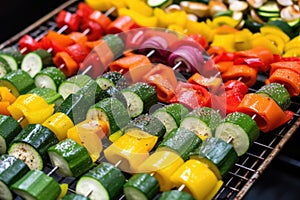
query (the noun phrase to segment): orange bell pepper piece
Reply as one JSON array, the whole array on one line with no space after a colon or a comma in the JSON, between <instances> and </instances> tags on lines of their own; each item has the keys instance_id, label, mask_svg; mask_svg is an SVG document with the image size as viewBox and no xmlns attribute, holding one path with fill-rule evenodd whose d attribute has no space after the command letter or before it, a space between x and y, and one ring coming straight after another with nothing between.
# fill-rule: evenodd
<instances>
[{"instance_id":1,"label":"orange bell pepper piece","mask_svg":"<svg viewBox=\"0 0 300 200\"><path fill-rule=\"evenodd\" d=\"M211 92L215 91L221 85L223 81L222 81L221 77L215 77L207 78L203 76L199 73L195 73L186 81L193 84L197 84L202 86L206 88Z\"/></svg>"},{"instance_id":2,"label":"orange bell pepper piece","mask_svg":"<svg viewBox=\"0 0 300 200\"><path fill-rule=\"evenodd\" d=\"M9 105L13 103L16 99L16 97L11 93L7 87L0 87L0 114L6 115L10 115L10 113L7 108Z\"/></svg>"},{"instance_id":3,"label":"orange bell pepper piece","mask_svg":"<svg viewBox=\"0 0 300 200\"><path fill-rule=\"evenodd\" d=\"M142 81L154 86L157 92L158 99L163 102L169 102L169 101L175 94L175 90L177 85L177 81L176 76L173 69L168 66L161 64L157 64L159 65L154 66L148 73L144 75Z\"/></svg>"},{"instance_id":4,"label":"orange bell pepper piece","mask_svg":"<svg viewBox=\"0 0 300 200\"><path fill-rule=\"evenodd\" d=\"M49 39L50 39L50 41L54 42L61 46L66 47L70 45L74 44L74 40L72 39L67 35L61 34L52 30L49 30L46 35L45 37Z\"/></svg>"},{"instance_id":5,"label":"orange bell pepper piece","mask_svg":"<svg viewBox=\"0 0 300 200\"><path fill-rule=\"evenodd\" d=\"M115 61L109 64L109 67L111 71L117 71L122 73L123 74L127 73L129 70L135 67L140 66L147 65L151 64L150 60L145 55L131 54L131 55L118 59Z\"/></svg>"},{"instance_id":6,"label":"orange bell pepper piece","mask_svg":"<svg viewBox=\"0 0 300 200\"><path fill-rule=\"evenodd\" d=\"M69 37L76 43L83 43L87 42L88 38L87 37L84 33L78 32L72 32L68 34L68 38Z\"/></svg>"},{"instance_id":7,"label":"orange bell pepper piece","mask_svg":"<svg viewBox=\"0 0 300 200\"><path fill-rule=\"evenodd\" d=\"M249 87L254 85L256 81L257 75L257 70L248 66L249 65L233 65L227 69L225 72L221 73L222 78L226 81L234 79L241 79L241 81L245 83Z\"/></svg>"},{"instance_id":8,"label":"orange bell pepper piece","mask_svg":"<svg viewBox=\"0 0 300 200\"><path fill-rule=\"evenodd\" d=\"M249 116L253 116L255 115L254 119L256 122L259 128L262 132L268 132L284 124L289 120L291 115L287 112L284 112L272 98L263 96L255 93L250 93L245 95L243 99L237 108L237 111L242 112L249 115Z\"/></svg>"},{"instance_id":9,"label":"orange bell pepper piece","mask_svg":"<svg viewBox=\"0 0 300 200\"><path fill-rule=\"evenodd\" d=\"M89 19L99 24L104 29L106 29L109 25L112 22L110 18L100 11L99 10L95 10L90 14Z\"/></svg>"},{"instance_id":10,"label":"orange bell pepper piece","mask_svg":"<svg viewBox=\"0 0 300 200\"><path fill-rule=\"evenodd\" d=\"M77 73L79 67L77 63L72 58L68 53L64 52L57 52L53 58L53 63L68 77Z\"/></svg>"},{"instance_id":11,"label":"orange bell pepper piece","mask_svg":"<svg viewBox=\"0 0 300 200\"><path fill-rule=\"evenodd\" d=\"M270 74L271 74L278 69L288 69L293 71L299 74L300 74L300 62L290 61L285 61L281 62L276 62L271 64Z\"/></svg>"},{"instance_id":12,"label":"orange bell pepper piece","mask_svg":"<svg viewBox=\"0 0 300 200\"><path fill-rule=\"evenodd\" d=\"M276 82L284 85L284 86L288 91L291 97L296 96L298 96L300 93L300 74L292 70L288 69L282 69L278 68L280 69L276 69L265 82L267 84L274 82Z\"/></svg>"}]
</instances>

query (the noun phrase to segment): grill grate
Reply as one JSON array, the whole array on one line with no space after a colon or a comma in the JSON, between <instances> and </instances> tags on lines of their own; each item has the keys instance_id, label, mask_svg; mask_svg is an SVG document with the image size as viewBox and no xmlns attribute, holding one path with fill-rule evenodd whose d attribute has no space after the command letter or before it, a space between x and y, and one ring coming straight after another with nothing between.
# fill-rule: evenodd
<instances>
[{"instance_id":1,"label":"grill grate","mask_svg":"<svg viewBox=\"0 0 300 200\"><path fill-rule=\"evenodd\" d=\"M242 199L255 181L263 172L274 158L280 151L283 146L296 131L300 124L300 103L300 97L299 96L292 98L292 105L288 108L296 114L293 117L286 125L268 133L261 133L260 137L253 144L246 154L242 156L228 174L223 178L224 184L214 199ZM0 45L0 49L1 49L7 46L18 46L17 42L24 34L28 34L37 39L39 39L50 30L59 31L56 25L55 20L56 15L60 10L64 9L70 12L74 12L76 11L79 0L70 0L65 3L42 18L10 39ZM55 173L51 174L51 176L60 183L65 183L69 184L69 192L74 192L77 180L72 177L63 178ZM267 76L267 74L259 74L257 83L252 88L248 88L250 92L254 92L264 85L264 80ZM44 170L45 173L49 173L53 168L50 163L47 163ZM17 200L21 199L20 197L16 197ZM123 195L120 199L124 198ZM101 163L99 159L98 163Z\"/></svg>"}]
</instances>

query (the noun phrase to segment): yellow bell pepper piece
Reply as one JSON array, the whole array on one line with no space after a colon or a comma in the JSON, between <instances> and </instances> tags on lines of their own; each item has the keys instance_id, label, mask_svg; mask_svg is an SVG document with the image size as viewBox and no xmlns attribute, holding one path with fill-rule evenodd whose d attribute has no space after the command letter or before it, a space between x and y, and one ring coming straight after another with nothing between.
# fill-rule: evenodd
<instances>
[{"instance_id":1,"label":"yellow bell pepper piece","mask_svg":"<svg viewBox=\"0 0 300 200\"><path fill-rule=\"evenodd\" d=\"M280 51L279 50L270 40L260 33L257 33L253 34L251 38L250 39L250 40L252 47L263 46L271 50L273 54L280 54Z\"/></svg>"},{"instance_id":2,"label":"yellow bell pepper piece","mask_svg":"<svg viewBox=\"0 0 300 200\"><path fill-rule=\"evenodd\" d=\"M204 22L196 22L189 20L187 20L186 26L187 34L190 34L197 33L202 35L209 41L207 42L211 42L213 40L214 34L212 29Z\"/></svg>"},{"instance_id":3,"label":"yellow bell pepper piece","mask_svg":"<svg viewBox=\"0 0 300 200\"><path fill-rule=\"evenodd\" d=\"M221 180L219 180L215 186L210 193L210 194L207 195L205 199L205 200L209 200L213 199L214 196L218 193L220 189L223 185L224 182Z\"/></svg>"},{"instance_id":4,"label":"yellow bell pepper piece","mask_svg":"<svg viewBox=\"0 0 300 200\"><path fill-rule=\"evenodd\" d=\"M29 121L31 122L29 123L43 123L47 118L51 116L54 111L54 104L48 105L48 103L41 97L35 94L23 94L25 95L20 95L14 102L14 103L7 107L8 111L10 112L12 116L15 120L20 121L20 124L23 128L28 125Z\"/></svg>"},{"instance_id":5,"label":"yellow bell pepper piece","mask_svg":"<svg viewBox=\"0 0 300 200\"><path fill-rule=\"evenodd\" d=\"M213 42L212 40L211 46L218 46L222 47L228 52L234 52L236 51L235 46L235 35L233 34L216 34L214 37Z\"/></svg>"},{"instance_id":6,"label":"yellow bell pepper piece","mask_svg":"<svg viewBox=\"0 0 300 200\"><path fill-rule=\"evenodd\" d=\"M100 156L101 151L102 153L103 148L102 143L102 139L105 135L104 131L102 130L101 123L97 120L88 119L81 122L75 126L69 129L67 133L67 137L72 139L79 144L85 147L88 151L94 163Z\"/></svg>"},{"instance_id":7,"label":"yellow bell pepper piece","mask_svg":"<svg viewBox=\"0 0 300 200\"><path fill-rule=\"evenodd\" d=\"M171 177L171 179L175 184L178 188L183 185L185 185L184 191L191 193L193 197L197 200L201 200L207 198L209 194L213 191L217 184L218 180L217 178L211 170L204 164L197 160L192 159L187 161L177 169Z\"/></svg>"},{"instance_id":8,"label":"yellow bell pepper piece","mask_svg":"<svg viewBox=\"0 0 300 200\"><path fill-rule=\"evenodd\" d=\"M62 183L61 185L60 183L61 192L59 196L58 195L57 200L60 200L61 199L67 194L68 190L68 184L66 183Z\"/></svg>"},{"instance_id":9,"label":"yellow bell pepper piece","mask_svg":"<svg viewBox=\"0 0 300 200\"><path fill-rule=\"evenodd\" d=\"M42 125L50 129L57 137L59 141L63 140L63 139L67 138L67 132L70 128L74 127L74 123L72 121L66 114L59 112L58 112L49 117Z\"/></svg>"},{"instance_id":10,"label":"yellow bell pepper piece","mask_svg":"<svg viewBox=\"0 0 300 200\"><path fill-rule=\"evenodd\" d=\"M283 56L284 57L300 57L300 46L293 48L291 48L284 53Z\"/></svg>"},{"instance_id":11,"label":"yellow bell pepper piece","mask_svg":"<svg viewBox=\"0 0 300 200\"><path fill-rule=\"evenodd\" d=\"M237 51L241 51L250 49L252 48L251 41L250 43L249 39L252 35L251 31L248 29L243 29L239 31L234 34L235 36L235 43L234 47Z\"/></svg>"},{"instance_id":12,"label":"yellow bell pepper piece","mask_svg":"<svg viewBox=\"0 0 300 200\"><path fill-rule=\"evenodd\" d=\"M175 11L170 13L166 13L163 9L159 8L155 8L154 11L154 16L156 16L158 21L158 26L163 28L167 28L169 25L174 24L175 24L183 28L184 27L185 27L187 20L187 15L185 11Z\"/></svg>"},{"instance_id":13,"label":"yellow bell pepper piece","mask_svg":"<svg viewBox=\"0 0 300 200\"><path fill-rule=\"evenodd\" d=\"M139 25L145 27L157 27L158 23L157 21L157 17L155 16L148 17L139 13L139 12L125 8L122 8L118 9L118 11L119 16L121 16L125 15L129 16Z\"/></svg>"},{"instance_id":14,"label":"yellow bell pepper piece","mask_svg":"<svg viewBox=\"0 0 300 200\"><path fill-rule=\"evenodd\" d=\"M240 21L238 20L233 19L232 17L226 16L221 16L213 18L212 22L215 26L219 27L218 26L226 25L225 24L230 26L234 28L235 27L239 24Z\"/></svg>"},{"instance_id":15,"label":"yellow bell pepper piece","mask_svg":"<svg viewBox=\"0 0 300 200\"><path fill-rule=\"evenodd\" d=\"M265 37L270 40L272 44L274 44L277 48L279 50L280 54L282 54L284 49L285 43L283 39L281 39L283 38L279 36L274 34L266 34Z\"/></svg>"},{"instance_id":16,"label":"yellow bell pepper piece","mask_svg":"<svg viewBox=\"0 0 300 200\"><path fill-rule=\"evenodd\" d=\"M175 152L170 150L166 150L162 148L156 151L139 166L139 172L142 173L154 173L155 178L158 180L160 187L160 191L166 191L171 189L175 186L173 182L170 179L171 175L184 163L184 160Z\"/></svg>"},{"instance_id":17,"label":"yellow bell pepper piece","mask_svg":"<svg viewBox=\"0 0 300 200\"><path fill-rule=\"evenodd\" d=\"M134 140L132 139L137 140L139 141L139 145L144 147L147 151L151 151L153 147L154 147L158 140L158 137L150 134L141 130L136 128L133 128L129 130L125 132L125 133L122 137L124 138L122 139Z\"/></svg>"},{"instance_id":18,"label":"yellow bell pepper piece","mask_svg":"<svg viewBox=\"0 0 300 200\"><path fill-rule=\"evenodd\" d=\"M279 27L270 25L265 25L260 28L260 32L264 35L268 34L277 35L282 38L285 43L289 41L290 39L288 35L282 31Z\"/></svg>"},{"instance_id":19,"label":"yellow bell pepper piece","mask_svg":"<svg viewBox=\"0 0 300 200\"><path fill-rule=\"evenodd\" d=\"M114 142L118 139L124 134L122 130L118 130L118 131L114 133L109 136L109 140L112 142Z\"/></svg>"},{"instance_id":20,"label":"yellow bell pepper piece","mask_svg":"<svg viewBox=\"0 0 300 200\"><path fill-rule=\"evenodd\" d=\"M125 2L127 6L131 10L133 10L145 16L150 17L153 15L153 9L149 6L148 5L148 4L143 1L139 0L125 0Z\"/></svg>"},{"instance_id":21,"label":"yellow bell pepper piece","mask_svg":"<svg viewBox=\"0 0 300 200\"><path fill-rule=\"evenodd\" d=\"M112 7L113 7L112 0L85 0L85 3L92 7L93 9L101 11L106 11Z\"/></svg>"},{"instance_id":22,"label":"yellow bell pepper piece","mask_svg":"<svg viewBox=\"0 0 300 200\"><path fill-rule=\"evenodd\" d=\"M186 34L186 30L182 27L175 24L172 24L168 26L167 29L175 32L181 34Z\"/></svg>"},{"instance_id":23,"label":"yellow bell pepper piece","mask_svg":"<svg viewBox=\"0 0 300 200\"><path fill-rule=\"evenodd\" d=\"M149 153L147 148L144 146L143 142L134 137L127 137L130 135L125 134L122 136L104 150L104 155L107 161L118 166L118 168L126 172L131 173L137 173L138 171L138 166L145 160L149 157Z\"/></svg>"},{"instance_id":24,"label":"yellow bell pepper piece","mask_svg":"<svg viewBox=\"0 0 300 200\"><path fill-rule=\"evenodd\" d=\"M292 48L299 47L300 45L300 36L298 36L294 38L285 44L284 50L285 52Z\"/></svg>"},{"instance_id":25,"label":"yellow bell pepper piece","mask_svg":"<svg viewBox=\"0 0 300 200\"><path fill-rule=\"evenodd\" d=\"M0 114L5 115L10 115L10 113L7 108L9 105L13 103L16 99L16 97L11 93L7 87L0 87Z\"/></svg>"}]
</instances>

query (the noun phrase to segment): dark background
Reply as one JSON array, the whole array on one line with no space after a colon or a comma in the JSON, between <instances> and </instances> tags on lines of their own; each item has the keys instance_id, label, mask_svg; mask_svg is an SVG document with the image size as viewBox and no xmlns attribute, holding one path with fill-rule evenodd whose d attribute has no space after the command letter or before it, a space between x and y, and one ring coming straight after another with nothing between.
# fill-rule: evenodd
<instances>
[{"instance_id":1,"label":"dark background","mask_svg":"<svg viewBox=\"0 0 300 200\"><path fill-rule=\"evenodd\" d=\"M0 44L24 29L28 26L36 21L66 1L67 0L7 0L1 1L0 8Z\"/></svg>"}]
</instances>

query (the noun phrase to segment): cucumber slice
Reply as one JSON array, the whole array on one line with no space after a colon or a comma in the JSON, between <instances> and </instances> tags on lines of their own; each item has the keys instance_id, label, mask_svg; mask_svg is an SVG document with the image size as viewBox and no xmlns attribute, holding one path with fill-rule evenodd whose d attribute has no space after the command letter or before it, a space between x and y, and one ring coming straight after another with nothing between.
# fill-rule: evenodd
<instances>
[{"instance_id":1,"label":"cucumber slice","mask_svg":"<svg viewBox=\"0 0 300 200\"><path fill-rule=\"evenodd\" d=\"M162 138L166 131L166 129L164 125L159 119L154 116L150 114L143 114L130 121L126 127L125 126L124 131L125 133L131 129L136 129L136 128L155 136L159 137L157 138Z\"/></svg>"},{"instance_id":2,"label":"cucumber slice","mask_svg":"<svg viewBox=\"0 0 300 200\"><path fill-rule=\"evenodd\" d=\"M13 140L19 133L22 129L20 125L15 119L10 116L2 115L0 115L0 154L5 154L7 151L7 149L10 145Z\"/></svg>"},{"instance_id":3,"label":"cucumber slice","mask_svg":"<svg viewBox=\"0 0 300 200\"><path fill-rule=\"evenodd\" d=\"M19 69L11 72L0 79L0 86L3 86L8 88L15 97L18 97L19 95L27 93L29 91L35 87L34 81L30 75L24 71Z\"/></svg>"},{"instance_id":4,"label":"cucumber slice","mask_svg":"<svg viewBox=\"0 0 300 200\"><path fill-rule=\"evenodd\" d=\"M158 149L163 148L167 148L172 150L176 152L180 155L183 160L187 160L189 157L189 153L199 146L202 142L202 141L195 133L184 128L175 128L166 136L160 144L159 143Z\"/></svg>"},{"instance_id":5,"label":"cucumber slice","mask_svg":"<svg viewBox=\"0 0 300 200\"><path fill-rule=\"evenodd\" d=\"M136 174L131 177L124 185L123 188L125 196L127 200L144 200L153 199L156 194L158 193L160 188L157 179L149 174L145 173L139 173L141 174Z\"/></svg>"},{"instance_id":6,"label":"cucumber slice","mask_svg":"<svg viewBox=\"0 0 300 200\"><path fill-rule=\"evenodd\" d=\"M37 170L31 170L24 176L15 183L11 187L14 193L15 193L23 198L27 200L56 200L59 195L61 191L61 190L60 186L56 180L51 177L46 175L44 172Z\"/></svg>"},{"instance_id":7,"label":"cucumber slice","mask_svg":"<svg viewBox=\"0 0 300 200\"><path fill-rule=\"evenodd\" d=\"M7 74L12 71L12 70L9 65L8 63L4 58L0 57L0 78L5 76Z\"/></svg>"},{"instance_id":8,"label":"cucumber slice","mask_svg":"<svg viewBox=\"0 0 300 200\"><path fill-rule=\"evenodd\" d=\"M182 191L175 190L171 190L169 191L163 192L161 195L158 200L194 200L193 196L190 194L186 192Z\"/></svg>"},{"instance_id":9,"label":"cucumber slice","mask_svg":"<svg viewBox=\"0 0 300 200\"><path fill-rule=\"evenodd\" d=\"M90 200L90 198L82 195L73 193L70 193L66 195L61 199L64 200Z\"/></svg>"},{"instance_id":10,"label":"cucumber slice","mask_svg":"<svg viewBox=\"0 0 300 200\"><path fill-rule=\"evenodd\" d=\"M28 53L23 59L21 65L21 69L27 72L31 77L35 77L36 74L42 70L42 68L53 64L52 61L52 54L43 49L39 49L35 51Z\"/></svg>"},{"instance_id":11,"label":"cucumber slice","mask_svg":"<svg viewBox=\"0 0 300 200\"><path fill-rule=\"evenodd\" d=\"M0 156L0 199L6 200L10 200L13 199L13 195L10 190L10 186L18 180L23 176L29 171L29 169L25 163L19 159L13 156L7 155L6 154Z\"/></svg>"},{"instance_id":12,"label":"cucumber slice","mask_svg":"<svg viewBox=\"0 0 300 200\"><path fill-rule=\"evenodd\" d=\"M243 113L239 112L233 112L235 113L231 113L224 118L224 122L217 126L215 133L215 137L221 139L225 141L232 141L230 142L234 147L234 148L239 156L243 155L249 148L253 143L255 139L257 139L259 135L259 130L257 125L255 121L249 116Z\"/></svg>"},{"instance_id":13,"label":"cucumber slice","mask_svg":"<svg viewBox=\"0 0 300 200\"><path fill-rule=\"evenodd\" d=\"M20 65L24 57L24 56L19 50L16 46L11 46L7 47L3 49L2 49L0 53L3 54L8 55L14 57L14 58L17 62L18 65Z\"/></svg>"},{"instance_id":14,"label":"cucumber slice","mask_svg":"<svg viewBox=\"0 0 300 200\"><path fill-rule=\"evenodd\" d=\"M192 111L184 117L180 125L180 127L182 127L194 132L195 133L199 136L204 137L211 137L217 125L221 123L222 118L220 114L211 108L205 107L200 107L202 108L197 108Z\"/></svg>"},{"instance_id":15,"label":"cucumber slice","mask_svg":"<svg viewBox=\"0 0 300 200\"><path fill-rule=\"evenodd\" d=\"M80 90L80 88L81 88L87 84L91 79L92 78L86 75L76 75L69 78L65 81L61 83L58 89L58 91L62 96L65 100L66 99L68 95L73 94Z\"/></svg>"},{"instance_id":16,"label":"cucumber slice","mask_svg":"<svg viewBox=\"0 0 300 200\"><path fill-rule=\"evenodd\" d=\"M238 156L232 144L226 142L221 139L212 137L211 138L207 138L199 147L190 153L190 159L196 159L206 164L215 174L218 178L220 180L223 178L234 165L238 159Z\"/></svg>"},{"instance_id":17,"label":"cucumber slice","mask_svg":"<svg viewBox=\"0 0 300 200\"><path fill-rule=\"evenodd\" d=\"M175 104L170 104L160 108L156 110L153 114L156 117L165 125L166 129L166 134L168 134L172 129L177 128L180 124L183 117L189 113L189 111L184 105L177 103L173 103Z\"/></svg>"},{"instance_id":18,"label":"cucumber slice","mask_svg":"<svg viewBox=\"0 0 300 200\"><path fill-rule=\"evenodd\" d=\"M57 166L59 167L58 172L61 176L70 176L77 177L81 175L87 171L92 167L93 163L93 162L86 148L76 143L74 140L70 139L65 139L57 144L52 146L48 149L48 153L50 158L50 160L53 166Z\"/></svg>"},{"instance_id":19,"label":"cucumber slice","mask_svg":"<svg viewBox=\"0 0 300 200\"><path fill-rule=\"evenodd\" d=\"M34 78L36 87L46 88L50 88L56 91L57 91L60 84L66 80L66 76L64 75L62 71L55 67L46 67L48 68L44 68L43 70L36 74L36 75Z\"/></svg>"},{"instance_id":20,"label":"cucumber slice","mask_svg":"<svg viewBox=\"0 0 300 200\"><path fill-rule=\"evenodd\" d=\"M172 4L173 0L147 0L147 4L151 7L159 7L163 9Z\"/></svg>"},{"instance_id":21,"label":"cucumber slice","mask_svg":"<svg viewBox=\"0 0 300 200\"><path fill-rule=\"evenodd\" d=\"M96 81L100 87L104 90L108 89L110 86L115 87L120 90L125 88L128 87L128 83L126 79L120 72L115 72L115 71L113 72L107 72L100 76L96 78Z\"/></svg>"},{"instance_id":22,"label":"cucumber slice","mask_svg":"<svg viewBox=\"0 0 300 200\"><path fill-rule=\"evenodd\" d=\"M4 59L4 61L5 59L7 63L11 70L16 70L18 69L18 65L17 61L13 56L4 54L0 54L0 57Z\"/></svg>"},{"instance_id":23,"label":"cucumber slice","mask_svg":"<svg viewBox=\"0 0 300 200\"><path fill-rule=\"evenodd\" d=\"M14 140L8 151L9 155L12 155L24 161L28 165L30 169L37 169L42 170L44 165L48 159L47 149L51 146L59 142L54 133L49 129L39 124L29 124L20 132Z\"/></svg>"},{"instance_id":24,"label":"cucumber slice","mask_svg":"<svg viewBox=\"0 0 300 200\"><path fill-rule=\"evenodd\" d=\"M116 167L111 164L106 162L103 162L82 176L79 180L76 185L76 194L86 195L90 192L89 198L95 200L102 200L106 199L107 200L116 198L121 192L125 182L125 178L121 171Z\"/></svg>"},{"instance_id":25,"label":"cucumber slice","mask_svg":"<svg viewBox=\"0 0 300 200\"><path fill-rule=\"evenodd\" d=\"M156 91L152 86L146 83L138 82L122 90L122 92L124 95L126 99L127 105L127 109L131 118L132 118L136 117L144 112L148 111L150 108L158 102Z\"/></svg>"},{"instance_id":26,"label":"cucumber slice","mask_svg":"<svg viewBox=\"0 0 300 200\"><path fill-rule=\"evenodd\" d=\"M273 99L282 109L283 110L285 110L290 106L291 102L290 96L288 90L282 85L278 83L270 83L270 84L262 86L256 93L263 95L266 95Z\"/></svg>"},{"instance_id":27,"label":"cucumber slice","mask_svg":"<svg viewBox=\"0 0 300 200\"><path fill-rule=\"evenodd\" d=\"M109 135L114 133L115 132L116 132L128 124L130 118L126 109L122 103L118 99L113 97L108 97L110 98L105 98L89 108L89 109L86 116L87 119L97 119L102 120L108 123L109 125Z\"/></svg>"},{"instance_id":28,"label":"cucumber slice","mask_svg":"<svg viewBox=\"0 0 300 200\"><path fill-rule=\"evenodd\" d=\"M48 104L55 104L55 109L57 109L63 101L63 99L61 95L54 90L50 88L38 88L38 87L29 91L28 94L36 94L43 98Z\"/></svg>"}]
</instances>

